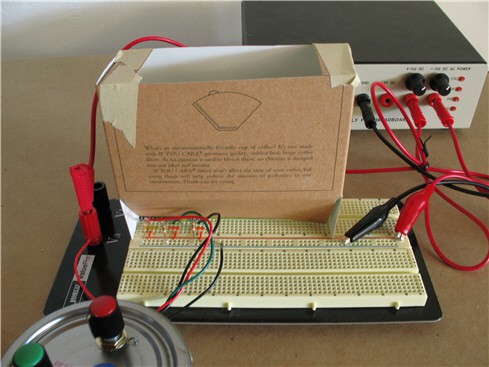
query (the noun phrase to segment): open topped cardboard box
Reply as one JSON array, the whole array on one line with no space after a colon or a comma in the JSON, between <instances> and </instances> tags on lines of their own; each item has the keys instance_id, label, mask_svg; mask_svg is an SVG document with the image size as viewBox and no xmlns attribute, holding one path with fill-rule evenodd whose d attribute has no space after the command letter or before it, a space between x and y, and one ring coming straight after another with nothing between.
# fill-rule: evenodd
<instances>
[{"instance_id":1,"label":"open topped cardboard box","mask_svg":"<svg viewBox=\"0 0 489 367\"><path fill-rule=\"evenodd\" d=\"M284 218L326 222L342 196L351 123L354 87L358 80L348 44L316 44L311 45L166 48L121 51L102 75L98 84L100 103L111 160L120 199L139 216L178 215L188 210L195 210L205 214L217 211L227 217Z\"/></svg>"}]
</instances>

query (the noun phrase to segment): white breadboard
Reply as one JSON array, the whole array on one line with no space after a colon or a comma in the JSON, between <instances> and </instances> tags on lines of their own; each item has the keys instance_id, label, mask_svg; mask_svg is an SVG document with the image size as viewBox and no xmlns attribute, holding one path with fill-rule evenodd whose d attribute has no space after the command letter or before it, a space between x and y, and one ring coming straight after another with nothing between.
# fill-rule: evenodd
<instances>
[{"instance_id":1,"label":"white breadboard","mask_svg":"<svg viewBox=\"0 0 489 367\"><path fill-rule=\"evenodd\" d=\"M341 239L344 233L359 219L371 209L385 201L381 199L343 199L340 210L334 239L327 234L331 232L327 224L278 219L251 219L223 218L214 237L215 247L214 258L204 274L188 285L172 306L181 307L193 300L211 283L219 267L219 252L223 248L224 260L222 272L213 289L196 303L194 307L233 308L327 308L372 307L402 307L425 306L427 296L408 238L401 241L394 238L394 228L399 212L395 207L383 227L373 232L368 237L346 246ZM182 272L193 253L207 233L202 223L190 220L168 222L141 218L134 237L130 245L118 292L118 298L154 307L161 306L177 285ZM202 264L207 263L208 255L202 259ZM197 266L194 275L202 268Z\"/></svg>"}]
</instances>

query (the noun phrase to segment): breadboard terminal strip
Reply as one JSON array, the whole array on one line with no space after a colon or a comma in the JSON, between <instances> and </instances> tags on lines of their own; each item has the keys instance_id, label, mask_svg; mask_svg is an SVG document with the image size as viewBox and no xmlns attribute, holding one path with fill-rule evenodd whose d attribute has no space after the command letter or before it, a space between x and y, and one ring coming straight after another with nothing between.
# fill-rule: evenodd
<instances>
[{"instance_id":1,"label":"breadboard terminal strip","mask_svg":"<svg viewBox=\"0 0 489 367\"><path fill-rule=\"evenodd\" d=\"M370 233L367 237L353 243L345 244L342 240L344 232L374 207L386 201L382 199L343 199L340 208L334 238L328 223L306 222L282 219L253 219L223 218L215 235L216 251L223 251L224 261L221 273L214 287L195 303L195 307L214 308L224 308L230 311L234 308L308 308L314 310L318 308L421 307L426 304L427 294L408 237L401 240L395 238L395 225L399 212L397 208L390 213L383 227ZM141 218L130 245L118 292L118 298L135 302L151 307L160 307L177 286L182 271L201 241L208 235L206 228L196 220L187 220L168 222ZM215 256L201 277L187 285L171 306L183 307L194 299L208 287L218 270L219 256ZM196 271L202 270L203 265L198 265Z\"/></svg>"}]
</instances>

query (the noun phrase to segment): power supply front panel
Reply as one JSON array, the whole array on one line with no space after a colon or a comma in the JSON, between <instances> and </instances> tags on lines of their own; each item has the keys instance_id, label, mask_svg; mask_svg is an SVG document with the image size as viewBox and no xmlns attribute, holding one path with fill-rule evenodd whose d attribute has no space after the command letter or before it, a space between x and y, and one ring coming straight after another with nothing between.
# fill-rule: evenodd
<instances>
[{"instance_id":1,"label":"power supply front panel","mask_svg":"<svg viewBox=\"0 0 489 367\"><path fill-rule=\"evenodd\" d=\"M425 128L432 129L440 129L444 128L432 107L427 104L428 96L436 92L429 87L430 78L439 73L447 75L450 81L451 92L443 98L443 103L454 118L454 128L469 128L471 124L482 90L487 72L487 64L355 64L356 69L362 84L356 88L355 95L366 93L370 95L371 86L373 82L380 81L387 85L394 93L405 107L403 100L404 96L412 92L405 87L405 79L412 73L419 73L425 77L426 93L419 97L419 103L427 122ZM389 126L394 129L409 129L408 124L394 103L389 100L382 89L376 88L377 96ZM365 129L360 110L356 104L353 111L352 130ZM383 126L378 118L378 127Z\"/></svg>"}]
</instances>

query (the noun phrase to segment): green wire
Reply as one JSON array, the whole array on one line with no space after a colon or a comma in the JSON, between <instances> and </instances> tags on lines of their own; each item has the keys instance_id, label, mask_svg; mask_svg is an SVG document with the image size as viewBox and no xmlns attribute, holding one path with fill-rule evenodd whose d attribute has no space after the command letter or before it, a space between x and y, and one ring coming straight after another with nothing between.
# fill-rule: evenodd
<instances>
[{"instance_id":1,"label":"green wire","mask_svg":"<svg viewBox=\"0 0 489 367\"><path fill-rule=\"evenodd\" d=\"M169 299L173 298L182 288L194 281L199 277L207 270L211 263L213 259L214 253L214 243L213 236L211 236L210 241L211 252L208 260L204 267L195 275L183 283L181 284L175 289L173 291L168 298ZM182 216L185 216L193 214L198 216L203 217L201 214L195 211L187 211L182 214ZM208 232L209 233L210 233L210 229L208 223L204 221L203 222Z\"/></svg>"},{"instance_id":2,"label":"green wire","mask_svg":"<svg viewBox=\"0 0 489 367\"><path fill-rule=\"evenodd\" d=\"M173 298L180 290L182 288L194 281L204 273L210 265L213 259L214 251L214 242L212 238L211 239L211 252L208 260L204 267L196 274L186 281L178 286L171 294L169 297L169 299Z\"/></svg>"}]
</instances>

